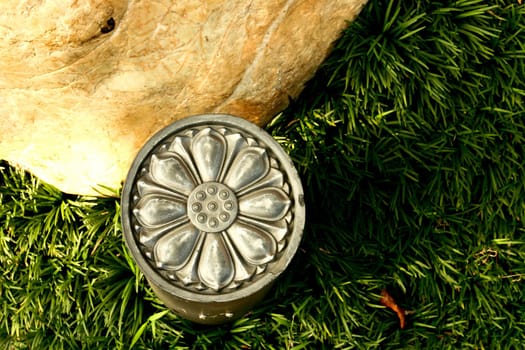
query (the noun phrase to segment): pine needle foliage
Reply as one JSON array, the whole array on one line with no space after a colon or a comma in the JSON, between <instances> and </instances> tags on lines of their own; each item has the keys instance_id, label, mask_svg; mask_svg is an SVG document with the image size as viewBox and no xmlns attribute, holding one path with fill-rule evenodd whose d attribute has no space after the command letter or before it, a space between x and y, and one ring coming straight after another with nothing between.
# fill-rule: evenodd
<instances>
[{"instance_id":1,"label":"pine needle foliage","mask_svg":"<svg viewBox=\"0 0 525 350\"><path fill-rule=\"evenodd\" d=\"M519 349L525 344L525 100L525 6L516 0L462 0L452 1L370 0L357 20L353 22L336 43L333 52L297 100L266 127L294 159L303 179L308 205L307 224L301 248L288 271L278 281L264 302L235 323L217 327L198 326L170 314L154 295L123 246L118 198L87 198L66 195L20 171L0 164L0 348L12 349ZM400 329L395 313L378 303L385 288L408 313L406 329Z\"/></svg>"}]
</instances>

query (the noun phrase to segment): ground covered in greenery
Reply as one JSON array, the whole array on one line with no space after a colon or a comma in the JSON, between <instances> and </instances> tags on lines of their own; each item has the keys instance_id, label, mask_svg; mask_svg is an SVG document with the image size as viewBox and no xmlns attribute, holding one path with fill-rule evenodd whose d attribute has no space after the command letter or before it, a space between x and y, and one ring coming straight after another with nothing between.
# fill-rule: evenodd
<instances>
[{"instance_id":1,"label":"ground covered in greenery","mask_svg":"<svg viewBox=\"0 0 525 350\"><path fill-rule=\"evenodd\" d=\"M519 0L460 0L456 1L370 0L359 18L347 30L322 68L300 97L267 127L293 158L303 178L309 211L304 239L295 260L262 304L237 322L219 327L196 326L173 315L157 300L125 250L120 226L118 198L94 199L67 195L1 163L0 192L0 347L4 349L158 349L180 348L255 349L347 348L416 349L520 349L525 343L525 100L525 8ZM383 289L387 289L401 307L409 311L405 328L401 329L396 314L379 303Z\"/></svg>"}]
</instances>

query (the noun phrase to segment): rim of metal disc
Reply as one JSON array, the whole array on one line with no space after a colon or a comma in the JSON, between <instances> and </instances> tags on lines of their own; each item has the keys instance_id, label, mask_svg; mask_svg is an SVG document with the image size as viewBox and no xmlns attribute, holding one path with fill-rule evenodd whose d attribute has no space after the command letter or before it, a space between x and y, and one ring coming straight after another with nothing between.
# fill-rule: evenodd
<instances>
[{"instance_id":1,"label":"rim of metal disc","mask_svg":"<svg viewBox=\"0 0 525 350\"><path fill-rule=\"evenodd\" d=\"M200 302L229 302L250 296L273 282L287 267L295 255L302 237L305 221L305 208L303 187L296 169L291 159L283 149L265 130L246 120L238 117L226 114L202 114L187 117L177 121L162 129L151 137L143 146L132 163L124 184L121 200L121 208L122 228L126 244L135 261L148 280L174 296L191 301ZM203 294L178 287L164 278L151 264L144 255L135 237L131 222L132 198L133 189L142 166L158 145L176 133L189 129L202 126L230 127L247 133L268 148L281 164L291 188L291 193L293 200L293 225L283 254L273 264L272 268L265 271L258 279L239 289L222 294Z\"/></svg>"}]
</instances>

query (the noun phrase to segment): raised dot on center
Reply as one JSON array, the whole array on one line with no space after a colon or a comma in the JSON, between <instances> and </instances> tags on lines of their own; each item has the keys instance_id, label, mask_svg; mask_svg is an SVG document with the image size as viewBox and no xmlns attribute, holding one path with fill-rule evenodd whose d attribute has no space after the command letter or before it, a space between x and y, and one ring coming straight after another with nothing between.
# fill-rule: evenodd
<instances>
[{"instance_id":1,"label":"raised dot on center","mask_svg":"<svg viewBox=\"0 0 525 350\"><path fill-rule=\"evenodd\" d=\"M229 220L230 216L228 213L224 212L222 212L219 216L219 217L221 220L221 221L225 222Z\"/></svg>"},{"instance_id":2,"label":"raised dot on center","mask_svg":"<svg viewBox=\"0 0 525 350\"><path fill-rule=\"evenodd\" d=\"M210 211L214 211L218 209L218 206L216 202L212 202L208 203L207 207Z\"/></svg>"},{"instance_id":3,"label":"raised dot on center","mask_svg":"<svg viewBox=\"0 0 525 350\"><path fill-rule=\"evenodd\" d=\"M206 199L206 193L204 191L200 191L195 195L196 199L203 201L202 200Z\"/></svg>"},{"instance_id":4,"label":"raised dot on center","mask_svg":"<svg viewBox=\"0 0 525 350\"><path fill-rule=\"evenodd\" d=\"M207 218L208 217L204 214L200 214L197 216L197 220L201 223L202 223L206 222Z\"/></svg>"}]
</instances>

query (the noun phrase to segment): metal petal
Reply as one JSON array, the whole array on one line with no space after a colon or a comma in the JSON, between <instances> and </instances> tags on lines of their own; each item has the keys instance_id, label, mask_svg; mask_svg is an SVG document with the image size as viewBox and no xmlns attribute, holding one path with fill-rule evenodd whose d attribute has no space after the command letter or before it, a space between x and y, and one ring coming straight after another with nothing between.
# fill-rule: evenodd
<instances>
[{"instance_id":1,"label":"metal petal","mask_svg":"<svg viewBox=\"0 0 525 350\"><path fill-rule=\"evenodd\" d=\"M198 272L200 280L207 286L217 291L231 283L235 274L233 262L223 239L220 233L206 233L206 237L203 245L198 267Z\"/></svg>"},{"instance_id":2,"label":"metal petal","mask_svg":"<svg viewBox=\"0 0 525 350\"><path fill-rule=\"evenodd\" d=\"M179 136L175 137L170 146L168 150L177 153L182 158L190 171L195 178L197 183L201 183L198 172L193 162L191 154L191 143L193 135L189 136Z\"/></svg>"},{"instance_id":3,"label":"metal petal","mask_svg":"<svg viewBox=\"0 0 525 350\"><path fill-rule=\"evenodd\" d=\"M224 181L225 184L235 191L239 191L263 178L269 172L269 163L268 156L265 149L258 147L249 147L241 150L234 160Z\"/></svg>"},{"instance_id":4,"label":"metal petal","mask_svg":"<svg viewBox=\"0 0 525 350\"><path fill-rule=\"evenodd\" d=\"M238 219L248 224L259 228L273 235L277 242L279 242L284 239L286 235L289 231L288 224L284 218L277 221L270 222L270 221L255 220L248 217L239 217Z\"/></svg>"},{"instance_id":5,"label":"metal petal","mask_svg":"<svg viewBox=\"0 0 525 350\"><path fill-rule=\"evenodd\" d=\"M209 128L206 128L199 132L194 138L191 146L193 157L201 178L202 182L206 182L217 181L217 180L222 168L226 151L226 142L221 134Z\"/></svg>"},{"instance_id":6,"label":"metal petal","mask_svg":"<svg viewBox=\"0 0 525 350\"><path fill-rule=\"evenodd\" d=\"M147 174L139 178L136 183L138 192L141 198L146 195L151 194L164 195L170 197L177 197L178 199L185 200L185 196L171 189L165 187L155 182L151 176L151 175Z\"/></svg>"},{"instance_id":7,"label":"metal petal","mask_svg":"<svg viewBox=\"0 0 525 350\"><path fill-rule=\"evenodd\" d=\"M243 148L247 146L247 143L245 139L241 134L237 133L232 133L234 134L229 134L225 135L227 146L227 150L221 175L218 181L224 181L224 178L227 173L230 166L232 162L235 157Z\"/></svg>"},{"instance_id":8,"label":"metal petal","mask_svg":"<svg viewBox=\"0 0 525 350\"><path fill-rule=\"evenodd\" d=\"M149 228L144 228L139 231L139 242L144 246L147 251L152 251L154 246L158 239L168 232L173 230L178 227L188 222L183 216L182 218L175 221L158 227L153 228L147 227Z\"/></svg>"},{"instance_id":9,"label":"metal petal","mask_svg":"<svg viewBox=\"0 0 525 350\"><path fill-rule=\"evenodd\" d=\"M182 218L186 215L186 203L183 202L171 197L156 195L146 195L140 199L133 211L136 218L141 225L152 228L170 223Z\"/></svg>"},{"instance_id":10,"label":"metal petal","mask_svg":"<svg viewBox=\"0 0 525 350\"><path fill-rule=\"evenodd\" d=\"M190 171L187 167L184 161L178 154L167 152L159 155L152 155L150 167L150 172L153 178L156 182L185 195L189 195L194 187L196 187L196 182Z\"/></svg>"},{"instance_id":11,"label":"metal petal","mask_svg":"<svg viewBox=\"0 0 525 350\"><path fill-rule=\"evenodd\" d=\"M175 272L176 277L185 285L194 284L200 283L198 272L198 265L202 248L206 234L200 234L197 242L189 260L187 264L185 265L179 270Z\"/></svg>"},{"instance_id":12,"label":"metal petal","mask_svg":"<svg viewBox=\"0 0 525 350\"><path fill-rule=\"evenodd\" d=\"M248 280L254 275L256 270L256 266L247 263L240 257L231 241L227 233L223 235L225 241L227 245L233 260L235 268L235 274L234 281L238 282L242 282Z\"/></svg>"},{"instance_id":13,"label":"metal petal","mask_svg":"<svg viewBox=\"0 0 525 350\"><path fill-rule=\"evenodd\" d=\"M276 221L282 219L286 214L290 208L291 202L285 192L278 188L272 187L268 187L247 194L239 198L239 211L241 215L256 219L271 221Z\"/></svg>"},{"instance_id":14,"label":"metal petal","mask_svg":"<svg viewBox=\"0 0 525 350\"><path fill-rule=\"evenodd\" d=\"M241 196L246 193L265 187L276 187L280 188L284 186L284 176L280 170L274 168L270 168L270 170L267 175L263 178L242 190L237 196Z\"/></svg>"},{"instance_id":15,"label":"metal petal","mask_svg":"<svg viewBox=\"0 0 525 350\"><path fill-rule=\"evenodd\" d=\"M159 268L177 270L183 267L188 261L195 247L200 232L193 225L188 223L184 226L169 232L160 238L155 245L154 252L154 260Z\"/></svg>"},{"instance_id":16,"label":"metal petal","mask_svg":"<svg viewBox=\"0 0 525 350\"><path fill-rule=\"evenodd\" d=\"M227 232L236 249L247 262L253 265L260 265L270 262L275 256L277 249L277 244L273 237L268 233L255 227L239 222L235 222L227 231Z\"/></svg>"}]
</instances>

